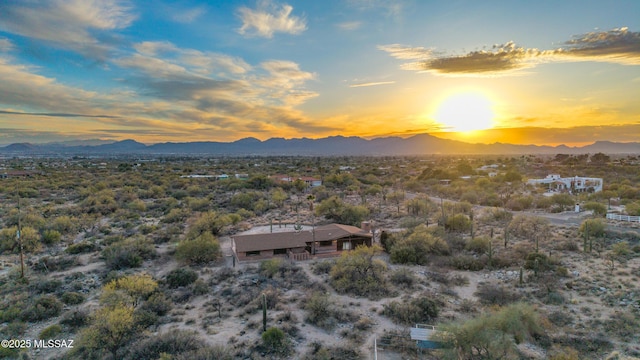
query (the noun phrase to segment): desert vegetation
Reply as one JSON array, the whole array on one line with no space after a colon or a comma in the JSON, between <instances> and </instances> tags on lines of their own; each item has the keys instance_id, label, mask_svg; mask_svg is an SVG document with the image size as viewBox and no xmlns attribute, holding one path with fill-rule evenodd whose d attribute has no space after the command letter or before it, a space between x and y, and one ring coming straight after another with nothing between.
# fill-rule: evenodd
<instances>
[{"instance_id":1,"label":"desert vegetation","mask_svg":"<svg viewBox=\"0 0 640 360\"><path fill-rule=\"evenodd\" d=\"M386 355L425 359L592 359L640 357L640 226L604 218L608 212L638 216L640 192L637 156L575 155L554 156L321 158L301 157L191 158L1 158L0 168L27 170L28 176L0 179L0 331L6 339L74 339L73 349L1 348L0 357L66 359L370 359L375 339ZM298 226L317 226L333 222L359 226L366 219L374 226L374 245L343 252L341 256L294 262L283 257L239 264L231 258L231 236L253 228L294 230ZM526 179L567 172L604 178L604 191L596 193L549 193L547 188L526 184ZM409 328L418 324L435 325L439 350L418 349L409 336ZM323 186L311 187L301 181L282 182L270 177L275 173L322 178ZM195 174L215 175L229 174L229 178L188 177ZM575 203L581 204L582 212L574 213ZM248 174L248 178L237 178L232 174Z\"/></svg>"}]
</instances>

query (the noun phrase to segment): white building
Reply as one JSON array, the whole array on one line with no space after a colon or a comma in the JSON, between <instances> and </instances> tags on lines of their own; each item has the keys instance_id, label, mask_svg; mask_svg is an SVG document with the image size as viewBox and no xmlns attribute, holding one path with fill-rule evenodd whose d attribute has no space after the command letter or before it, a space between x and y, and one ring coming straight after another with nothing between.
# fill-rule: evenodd
<instances>
[{"instance_id":1,"label":"white building","mask_svg":"<svg viewBox=\"0 0 640 360\"><path fill-rule=\"evenodd\" d=\"M603 178L580 177L578 176L564 178L557 174L551 174L542 179L529 179L526 183L535 185L542 184L548 184L550 191L568 191L572 193L587 192L600 192L603 188Z\"/></svg>"}]
</instances>

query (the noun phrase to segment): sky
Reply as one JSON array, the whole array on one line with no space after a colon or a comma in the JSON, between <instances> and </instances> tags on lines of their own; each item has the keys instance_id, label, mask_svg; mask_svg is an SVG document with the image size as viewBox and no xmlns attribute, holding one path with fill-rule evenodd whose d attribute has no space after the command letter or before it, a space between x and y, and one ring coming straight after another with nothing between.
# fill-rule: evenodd
<instances>
[{"instance_id":1,"label":"sky","mask_svg":"<svg viewBox=\"0 0 640 360\"><path fill-rule=\"evenodd\" d=\"M231 1L7 0L0 1L0 144L62 142L92 139L113 140L134 139L143 143L205 141L233 141L243 138L317 138L337 135L366 137L409 136L422 133L474 143L501 143L551 145L584 145L600 140L623 142L640 141L640 1L541 0L537 1L435 1L419 0Z\"/></svg>"}]
</instances>

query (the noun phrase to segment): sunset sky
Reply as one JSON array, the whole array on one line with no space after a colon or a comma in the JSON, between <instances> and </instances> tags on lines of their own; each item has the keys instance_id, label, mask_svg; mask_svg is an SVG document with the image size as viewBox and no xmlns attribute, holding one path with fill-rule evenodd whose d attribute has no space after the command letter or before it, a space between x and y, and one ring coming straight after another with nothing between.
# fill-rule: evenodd
<instances>
[{"instance_id":1,"label":"sunset sky","mask_svg":"<svg viewBox=\"0 0 640 360\"><path fill-rule=\"evenodd\" d=\"M425 1L421 0L229 1L6 0L0 1L0 144L19 142L41 143L87 139L135 139L141 142L232 141L247 137L315 138L336 135L368 137L401 136L423 133L475 143L556 144L583 145L597 140L640 141L640 1Z\"/></svg>"}]
</instances>

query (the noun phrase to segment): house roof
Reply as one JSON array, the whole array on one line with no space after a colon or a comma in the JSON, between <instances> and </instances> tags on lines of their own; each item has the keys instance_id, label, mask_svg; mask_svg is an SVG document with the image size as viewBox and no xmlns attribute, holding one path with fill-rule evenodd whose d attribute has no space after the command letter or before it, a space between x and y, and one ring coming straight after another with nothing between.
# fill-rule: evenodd
<instances>
[{"instance_id":1,"label":"house roof","mask_svg":"<svg viewBox=\"0 0 640 360\"><path fill-rule=\"evenodd\" d=\"M239 235L233 236L236 246L236 252L260 251L266 250L304 247L313 241L314 235L311 230L296 232L284 232L260 234ZM357 227L339 224L330 224L315 228L315 241L323 241L336 240L350 236L371 237L372 235Z\"/></svg>"}]
</instances>

